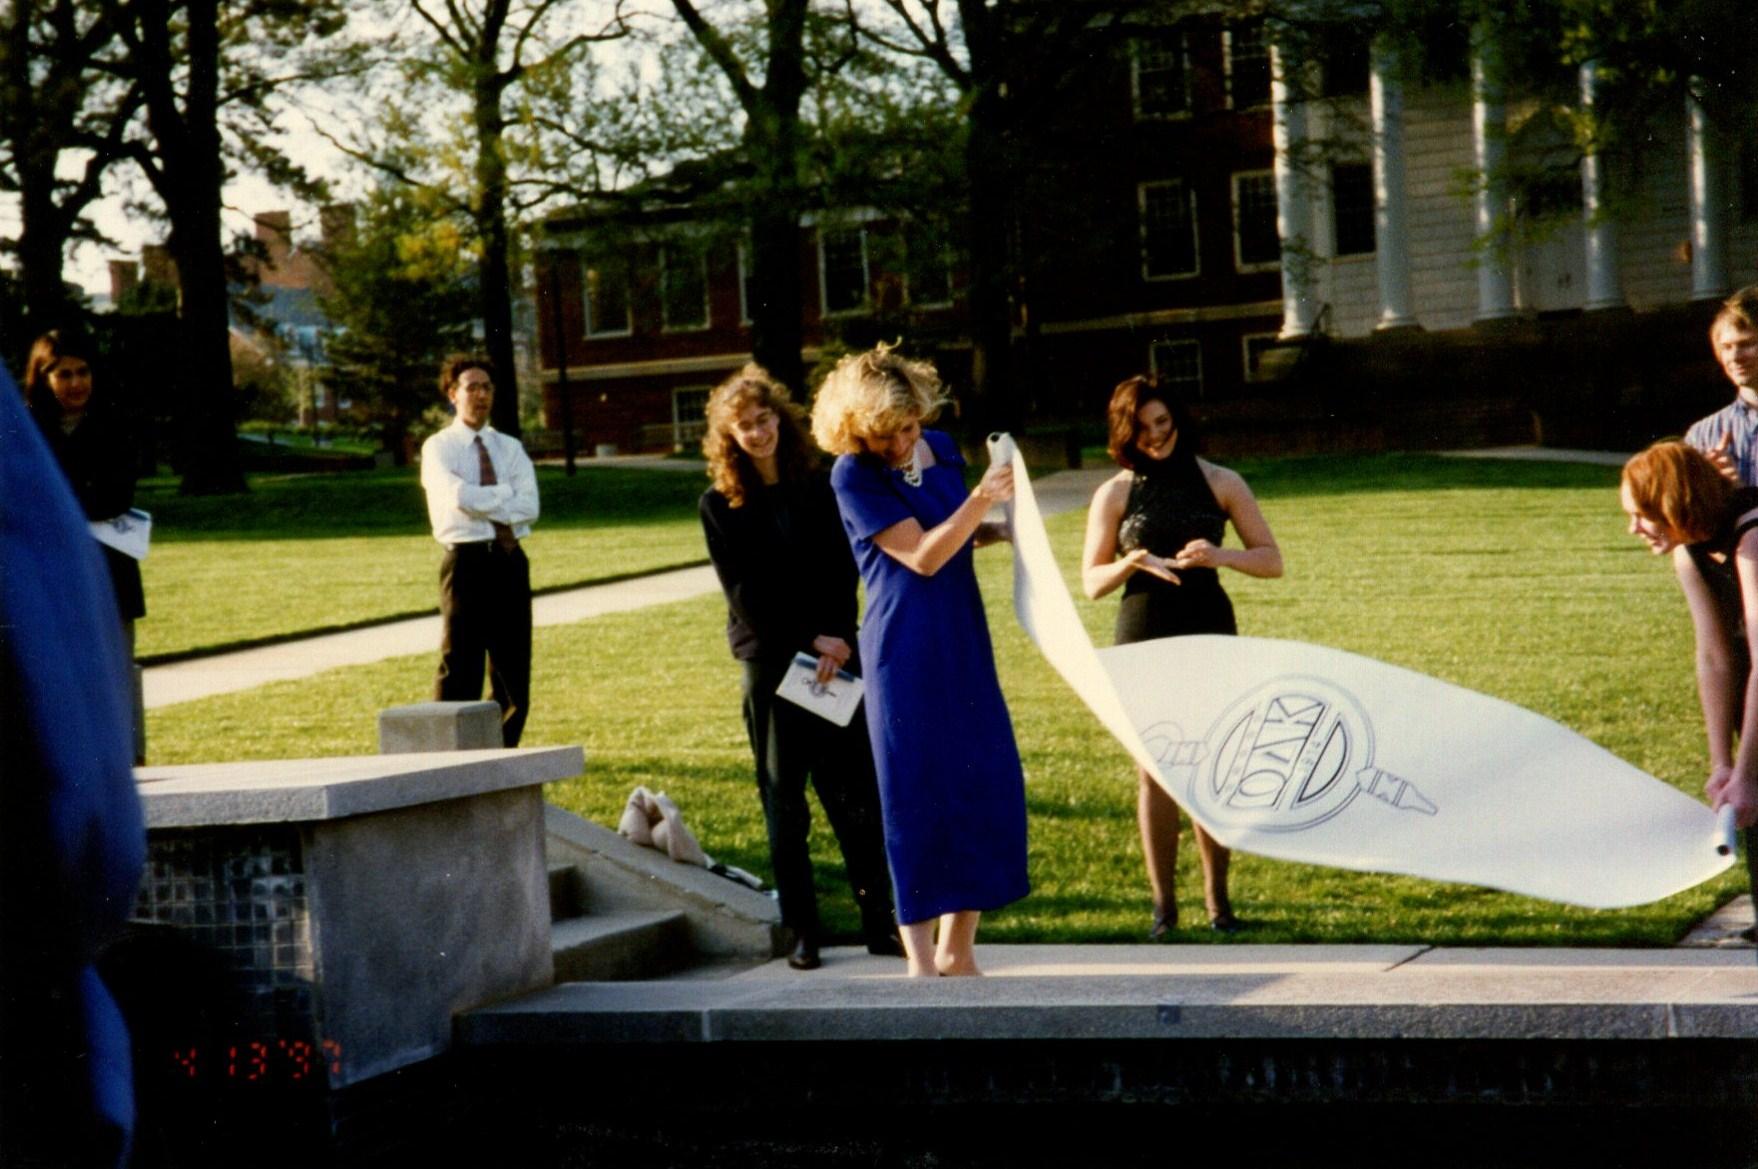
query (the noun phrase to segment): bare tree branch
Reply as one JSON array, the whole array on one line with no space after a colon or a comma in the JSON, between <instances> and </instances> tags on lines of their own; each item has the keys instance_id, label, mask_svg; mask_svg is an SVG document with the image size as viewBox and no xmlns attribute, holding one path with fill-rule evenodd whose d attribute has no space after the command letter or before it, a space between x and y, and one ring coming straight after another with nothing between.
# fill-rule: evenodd
<instances>
[{"instance_id":1,"label":"bare tree branch","mask_svg":"<svg viewBox=\"0 0 1758 1169\"><path fill-rule=\"evenodd\" d=\"M737 54L721 32L704 19L692 0L672 0L675 9L698 43L721 70L732 86L744 110L749 114L755 113L760 101L760 91L752 82Z\"/></svg>"}]
</instances>

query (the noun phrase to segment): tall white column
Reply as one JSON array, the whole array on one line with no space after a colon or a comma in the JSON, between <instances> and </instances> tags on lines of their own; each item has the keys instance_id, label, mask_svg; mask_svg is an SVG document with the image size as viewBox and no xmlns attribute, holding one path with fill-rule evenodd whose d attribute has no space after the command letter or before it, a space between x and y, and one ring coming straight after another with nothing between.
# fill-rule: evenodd
<instances>
[{"instance_id":1,"label":"tall white column","mask_svg":"<svg viewBox=\"0 0 1758 1169\"><path fill-rule=\"evenodd\" d=\"M1609 182L1605 161L1596 150L1588 150L1581 162L1586 271L1586 296L1584 308L1591 311L1626 307L1626 300L1622 289L1616 225L1607 210L1607 189ZM1592 119L1594 112L1597 85L1595 65L1589 61L1579 68L1581 109Z\"/></svg>"},{"instance_id":2,"label":"tall white column","mask_svg":"<svg viewBox=\"0 0 1758 1169\"><path fill-rule=\"evenodd\" d=\"M1291 83L1290 70L1299 68L1279 46L1271 46L1274 164L1281 257L1283 320L1280 336L1285 339L1309 336L1316 326L1319 308L1314 287L1317 259L1312 244L1312 200L1309 180L1303 169L1307 162L1309 129L1305 88Z\"/></svg>"},{"instance_id":3,"label":"tall white column","mask_svg":"<svg viewBox=\"0 0 1758 1169\"><path fill-rule=\"evenodd\" d=\"M1405 170L1402 128L1403 100L1396 56L1381 43L1376 43L1373 51L1370 88L1375 190L1376 262L1381 310L1376 329L1416 328L1410 277Z\"/></svg>"},{"instance_id":4,"label":"tall white column","mask_svg":"<svg viewBox=\"0 0 1758 1169\"><path fill-rule=\"evenodd\" d=\"M1475 160L1478 172L1475 193L1475 223L1478 252L1478 321L1502 320L1516 316L1507 234L1498 224L1507 214L1505 81L1499 27L1485 21L1474 28L1472 63L1473 128Z\"/></svg>"},{"instance_id":5,"label":"tall white column","mask_svg":"<svg viewBox=\"0 0 1758 1169\"><path fill-rule=\"evenodd\" d=\"M1721 141L1710 124L1706 112L1694 96L1687 96L1692 276L1692 297L1694 301L1720 299L1729 292L1726 264L1726 202Z\"/></svg>"}]
</instances>

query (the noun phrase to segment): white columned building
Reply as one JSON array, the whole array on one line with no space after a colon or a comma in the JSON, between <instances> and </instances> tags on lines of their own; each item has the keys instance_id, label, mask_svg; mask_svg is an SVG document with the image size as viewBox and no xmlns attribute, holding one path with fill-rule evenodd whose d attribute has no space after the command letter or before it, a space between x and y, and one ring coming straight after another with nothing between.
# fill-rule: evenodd
<instances>
[{"instance_id":1,"label":"white columned building","mask_svg":"<svg viewBox=\"0 0 1758 1169\"><path fill-rule=\"evenodd\" d=\"M1373 173L1375 208L1375 254L1380 304L1376 330L1419 327L1414 311L1410 271L1405 158L1403 140L1403 95L1397 55L1381 40L1374 45L1370 78L1370 107L1373 142Z\"/></svg>"},{"instance_id":2,"label":"white columned building","mask_svg":"<svg viewBox=\"0 0 1758 1169\"><path fill-rule=\"evenodd\" d=\"M1581 169L1585 242L1586 288L1585 311L1625 308L1627 304L1622 287L1616 223L1607 211L1607 194L1609 183L1605 160L1597 150L1590 149L1582 158ZM1597 90L1597 75L1594 63L1588 62L1579 67L1580 105L1590 119L1594 113Z\"/></svg>"},{"instance_id":3,"label":"white columned building","mask_svg":"<svg viewBox=\"0 0 1758 1169\"><path fill-rule=\"evenodd\" d=\"M1310 131L1304 85L1290 85L1290 71L1301 69L1280 46L1271 45L1271 71L1272 125L1278 232L1281 244L1281 273L1283 308L1282 339L1307 337L1315 330L1319 309L1313 285L1317 262L1312 243L1312 202L1309 177L1304 173Z\"/></svg>"},{"instance_id":4,"label":"white columned building","mask_svg":"<svg viewBox=\"0 0 1758 1169\"><path fill-rule=\"evenodd\" d=\"M1707 113L1693 95L1687 95L1688 134L1689 204L1693 301L1720 299L1730 291L1726 262L1727 199L1720 139L1709 121Z\"/></svg>"},{"instance_id":5,"label":"white columned building","mask_svg":"<svg viewBox=\"0 0 1758 1169\"><path fill-rule=\"evenodd\" d=\"M1505 320L1517 316L1506 232L1498 230L1508 211L1506 168L1507 143L1504 69L1499 27L1484 21L1473 30L1472 73L1472 111L1474 156L1478 173L1474 196L1478 289L1477 321Z\"/></svg>"}]
</instances>

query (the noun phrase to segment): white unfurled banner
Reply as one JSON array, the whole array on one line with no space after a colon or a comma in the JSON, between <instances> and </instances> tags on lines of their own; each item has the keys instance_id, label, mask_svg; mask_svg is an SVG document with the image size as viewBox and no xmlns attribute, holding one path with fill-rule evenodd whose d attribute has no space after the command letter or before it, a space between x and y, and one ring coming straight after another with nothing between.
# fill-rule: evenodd
<instances>
[{"instance_id":1,"label":"white unfurled banner","mask_svg":"<svg viewBox=\"0 0 1758 1169\"><path fill-rule=\"evenodd\" d=\"M1652 902L1711 878L1733 863L1732 821L1564 727L1513 704L1359 655L1309 644L1260 638L1204 635L1162 639L1094 650L1054 559L1024 464L1008 435L991 438L991 456L1013 466L1016 495L1009 509L1015 561L1014 602L1022 628L1107 729L1188 813L1226 846L1274 858L1481 885L1596 909Z\"/></svg>"}]
</instances>

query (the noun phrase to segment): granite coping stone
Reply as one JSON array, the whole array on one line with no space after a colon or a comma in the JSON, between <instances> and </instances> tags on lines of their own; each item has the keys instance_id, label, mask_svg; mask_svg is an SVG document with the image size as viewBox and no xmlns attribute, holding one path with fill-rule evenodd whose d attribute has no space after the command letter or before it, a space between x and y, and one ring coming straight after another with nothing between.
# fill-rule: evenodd
<instances>
[{"instance_id":1,"label":"granite coping stone","mask_svg":"<svg viewBox=\"0 0 1758 1169\"><path fill-rule=\"evenodd\" d=\"M1422 950L1415 960L1395 961L1397 947L1106 947L988 946L978 950L990 978L909 981L894 958L874 967L830 949L824 970L782 978L753 972L716 980L566 984L464 1016L459 1036L471 1045L552 1045L585 1042L729 1042L885 1040L1014 1041L1265 1039L1607 1040L1758 1039L1758 973L1749 956L1706 951ZM1046 961L1050 950L1076 952L1063 961ZM1064 973L1027 973L1052 966Z\"/></svg>"},{"instance_id":2,"label":"granite coping stone","mask_svg":"<svg viewBox=\"0 0 1758 1169\"><path fill-rule=\"evenodd\" d=\"M584 751L579 745L529 749L497 749L311 759L155 766L135 770L148 829L258 823L324 821L541 784L578 775L584 770Z\"/></svg>"}]
</instances>

